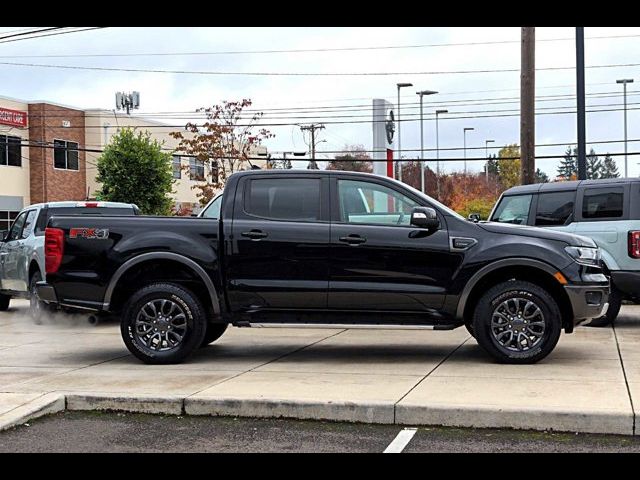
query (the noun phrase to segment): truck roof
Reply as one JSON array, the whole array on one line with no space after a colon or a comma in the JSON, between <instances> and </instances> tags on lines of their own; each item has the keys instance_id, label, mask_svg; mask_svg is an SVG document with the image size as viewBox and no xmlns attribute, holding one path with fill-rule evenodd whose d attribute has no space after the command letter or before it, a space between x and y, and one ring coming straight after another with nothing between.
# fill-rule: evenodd
<instances>
[{"instance_id":1,"label":"truck roof","mask_svg":"<svg viewBox=\"0 0 640 480\"><path fill-rule=\"evenodd\" d=\"M233 176L241 176L257 174L270 174L277 175L275 174L283 175L281 174L311 175L315 176L320 175L333 175L346 174L367 177L380 177L377 175L369 173L338 170L319 170L297 169L253 169L251 170L246 170L234 173Z\"/></svg>"},{"instance_id":2,"label":"truck roof","mask_svg":"<svg viewBox=\"0 0 640 480\"><path fill-rule=\"evenodd\" d=\"M503 195L516 195L521 194L543 192L566 191L576 190L580 185L610 185L631 183L640 182L640 178L612 178L610 179L580 180L576 181L563 181L543 183L516 186L509 189L504 192Z\"/></svg>"}]
</instances>

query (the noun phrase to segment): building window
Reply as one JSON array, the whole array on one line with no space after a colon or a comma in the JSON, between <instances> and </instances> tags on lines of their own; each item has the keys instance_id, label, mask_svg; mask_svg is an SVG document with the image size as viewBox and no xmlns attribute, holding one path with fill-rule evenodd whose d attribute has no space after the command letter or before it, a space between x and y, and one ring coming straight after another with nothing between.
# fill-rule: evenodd
<instances>
[{"instance_id":1,"label":"building window","mask_svg":"<svg viewBox=\"0 0 640 480\"><path fill-rule=\"evenodd\" d=\"M17 217L20 212L18 211L0 211L0 231L8 231L10 228L13 222Z\"/></svg>"},{"instance_id":2,"label":"building window","mask_svg":"<svg viewBox=\"0 0 640 480\"><path fill-rule=\"evenodd\" d=\"M219 180L219 170L218 163L216 160L212 160L211 163L211 182L214 184L218 184Z\"/></svg>"},{"instance_id":3,"label":"building window","mask_svg":"<svg viewBox=\"0 0 640 480\"><path fill-rule=\"evenodd\" d=\"M181 157L177 155L173 155L172 158L173 174L173 178L176 179L181 179L181 168L182 166L181 161Z\"/></svg>"},{"instance_id":4,"label":"building window","mask_svg":"<svg viewBox=\"0 0 640 480\"><path fill-rule=\"evenodd\" d=\"M54 139L54 166L56 169L79 170L79 159L78 148L79 144L75 142Z\"/></svg>"},{"instance_id":5,"label":"building window","mask_svg":"<svg viewBox=\"0 0 640 480\"><path fill-rule=\"evenodd\" d=\"M203 181L205 178L204 165L204 161L194 158L190 158L189 163L190 161L190 179L192 180Z\"/></svg>"},{"instance_id":6,"label":"building window","mask_svg":"<svg viewBox=\"0 0 640 480\"><path fill-rule=\"evenodd\" d=\"M3 135L0 135L0 165L9 166L15 166L22 167L22 139L19 137Z\"/></svg>"}]
</instances>

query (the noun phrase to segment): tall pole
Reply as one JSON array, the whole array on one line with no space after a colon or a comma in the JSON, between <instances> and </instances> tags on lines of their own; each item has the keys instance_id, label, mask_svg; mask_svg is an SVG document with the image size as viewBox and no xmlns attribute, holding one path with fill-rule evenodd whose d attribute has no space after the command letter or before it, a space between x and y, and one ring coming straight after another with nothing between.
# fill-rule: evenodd
<instances>
[{"instance_id":1,"label":"tall pole","mask_svg":"<svg viewBox=\"0 0 640 480\"><path fill-rule=\"evenodd\" d=\"M424 138L423 115L423 95L430 95L439 93L435 91L426 90L422 91L416 92L420 98L420 150L421 154L420 158L421 186L421 191L426 194L425 185L425 167L424 144Z\"/></svg>"},{"instance_id":2,"label":"tall pole","mask_svg":"<svg viewBox=\"0 0 640 480\"><path fill-rule=\"evenodd\" d=\"M439 114L444 113L448 113L448 110L436 110L435 114L436 120L436 152L437 168L436 179L437 189L437 193L438 201L440 198L440 174L439 151L439 124L438 122Z\"/></svg>"},{"instance_id":3,"label":"tall pole","mask_svg":"<svg viewBox=\"0 0 640 480\"><path fill-rule=\"evenodd\" d=\"M397 177L399 181L402 181L402 157L401 134L401 123L400 100L400 92L401 88L405 87L409 87L414 86L410 83L397 83L397 97L398 121L397 119L398 125L398 173Z\"/></svg>"},{"instance_id":4,"label":"tall pole","mask_svg":"<svg viewBox=\"0 0 640 480\"><path fill-rule=\"evenodd\" d=\"M485 140L485 158L486 156L485 171L486 178L487 184L489 181L489 175L488 168L489 164L488 147L488 143L494 143L494 140Z\"/></svg>"},{"instance_id":5,"label":"tall pole","mask_svg":"<svg viewBox=\"0 0 640 480\"><path fill-rule=\"evenodd\" d=\"M466 139L466 135L467 131L472 131L475 129L472 127L465 127L463 130L463 134L464 154L464 170L465 176L467 173L467 162Z\"/></svg>"},{"instance_id":6,"label":"tall pole","mask_svg":"<svg viewBox=\"0 0 640 480\"><path fill-rule=\"evenodd\" d=\"M325 129L324 125L320 124L311 124L307 126L300 126L301 131L310 131L311 137L311 159L309 163L308 169L318 169L315 157L316 149L315 151L316 146L315 135L316 130Z\"/></svg>"},{"instance_id":7,"label":"tall pole","mask_svg":"<svg viewBox=\"0 0 640 480\"><path fill-rule=\"evenodd\" d=\"M576 68L577 90L577 158L578 180L586 180L586 153L585 108L585 82L584 59L584 27L576 27Z\"/></svg>"},{"instance_id":8,"label":"tall pole","mask_svg":"<svg viewBox=\"0 0 640 480\"><path fill-rule=\"evenodd\" d=\"M622 79L615 82L619 84L623 84L624 94L624 143L625 165L625 177L628 177L628 162L627 151L628 153L627 146L628 148L627 141L627 83L632 83L635 81L632 79Z\"/></svg>"},{"instance_id":9,"label":"tall pole","mask_svg":"<svg viewBox=\"0 0 640 480\"><path fill-rule=\"evenodd\" d=\"M522 184L530 184L535 183L535 70L535 27L522 27L521 32L521 116L520 128L521 158L521 180Z\"/></svg>"}]
</instances>

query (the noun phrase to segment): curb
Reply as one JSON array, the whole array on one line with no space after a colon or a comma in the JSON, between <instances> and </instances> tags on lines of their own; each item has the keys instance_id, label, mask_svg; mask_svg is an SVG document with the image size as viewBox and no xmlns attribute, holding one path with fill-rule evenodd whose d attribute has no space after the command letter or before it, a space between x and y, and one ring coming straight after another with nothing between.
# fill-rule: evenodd
<instances>
[{"instance_id":1,"label":"curb","mask_svg":"<svg viewBox=\"0 0 640 480\"><path fill-rule=\"evenodd\" d=\"M30 420L47 415L63 411L65 410L65 396L58 393L48 393L26 403L0 416L0 431L8 429L25 423Z\"/></svg>"},{"instance_id":2,"label":"curb","mask_svg":"<svg viewBox=\"0 0 640 480\"><path fill-rule=\"evenodd\" d=\"M174 415L181 415L183 412L184 397L161 397L154 395L130 395L122 396L91 394L81 394L71 393L66 395L66 406L67 410L83 411L100 410L117 410L135 413L163 414Z\"/></svg>"}]
</instances>

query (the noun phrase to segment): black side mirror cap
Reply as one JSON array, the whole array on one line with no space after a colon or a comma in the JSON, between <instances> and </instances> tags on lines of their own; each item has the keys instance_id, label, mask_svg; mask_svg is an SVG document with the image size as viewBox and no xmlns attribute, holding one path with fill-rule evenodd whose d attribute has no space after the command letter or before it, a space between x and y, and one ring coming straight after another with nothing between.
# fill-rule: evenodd
<instances>
[{"instance_id":1,"label":"black side mirror cap","mask_svg":"<svg viewBox=\"0 0 640 480\"><path fill-rule=\"evenodd\" d=\"M430 230L435 230L439 228L440 224L437 214L436 209L429 207L416 207L412 210L411 217L411 225L418 227L423 228Z\"/></svg>"},{"instance_id":2,"label":"black side mirror cap","mask_svg":"<svg viewBox=\"0 0 640 480\"><path fill-rule=\"evenodd\" d=\"M468 215L468 220L474 222L474 223L478 223L481 219L480 214L476 213L472 213Z\"/></svg>"}]
</instances>

